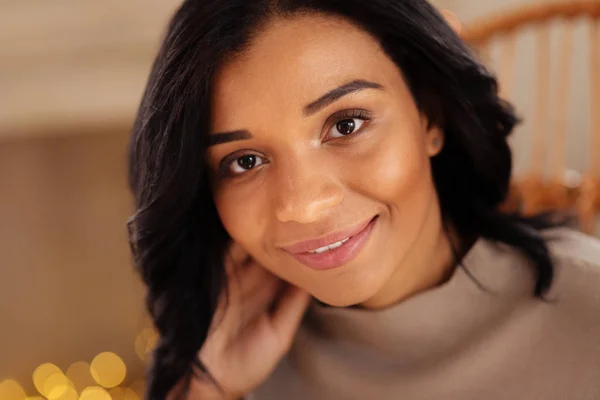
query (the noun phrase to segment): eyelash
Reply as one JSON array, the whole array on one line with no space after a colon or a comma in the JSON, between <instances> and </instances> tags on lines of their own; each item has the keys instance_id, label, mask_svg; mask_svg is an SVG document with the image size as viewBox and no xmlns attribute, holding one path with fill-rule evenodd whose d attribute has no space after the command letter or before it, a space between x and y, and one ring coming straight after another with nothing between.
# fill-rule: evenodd
<instances>
[{"instance_id":1,"label":"eyelash","mask_svg":"<svg viewBox=\"0 0 600 400\"><path fill-rule=\"evenodd\" d=\"M327 128L324 142L353 137L360 134L365 130L369 123L373 118L371 113L363 109L348 109L333 114L326 123ZM219 166L219 176L223 178L234 178L243 175L245 173L231 173L230 169L233 163L238 161L243 157L253 156L262 160L261 166L269 161L255 153L250 152L243 154L238 153L225 158ZM342 137L327 139L327 136L332 129L339 123L351 119L363 120L363 123L360 128ZM253 168L245 172L249 172L257 167L253 167Z\"/></svg>"},{"instance_id":2,"label":"eyelash","mask_svg":"<svg viewBox=\"0 0 600 400\"><path fill-rule=\"evenodd\" d=\"M333 121L326 124L328 127L327 134L339 123L343 121L354 119L360 120L364 121L360 128L342 137L352 137L357 135L361 133L367 126L369 121L372 120L372 115L368 111L361 109L347 109L334 114L328 119ZM329 140L342 139L340 138L335 138Z\"/></svg>"}]
</instances>

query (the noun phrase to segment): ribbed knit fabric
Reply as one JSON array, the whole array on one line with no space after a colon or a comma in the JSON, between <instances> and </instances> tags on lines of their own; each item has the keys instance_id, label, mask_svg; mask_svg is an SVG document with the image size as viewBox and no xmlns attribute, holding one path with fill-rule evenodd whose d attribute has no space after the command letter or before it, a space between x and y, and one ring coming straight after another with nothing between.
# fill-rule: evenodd
<instances>
[{"instance_id":1,"label":"ribbed knit fabric","mask_svg":"<svg viewBox=\"0 0 600 400\"><path fill-rule=\"evenodd\" d=\"M339 399L462 400L587 400L600 399L600 241L569 230L556 230L548 234L561 239L549 242L557 270L554 283L546 302L533 297L534 269L522 255L510 248L480 239L463 259L463 264L478 281L481 287L461 268L457 268L450 281L384 310L324 307L314 303L309 310L290 352L267 382L248 398L255 400Z\"/></svg>"}]
</instances>

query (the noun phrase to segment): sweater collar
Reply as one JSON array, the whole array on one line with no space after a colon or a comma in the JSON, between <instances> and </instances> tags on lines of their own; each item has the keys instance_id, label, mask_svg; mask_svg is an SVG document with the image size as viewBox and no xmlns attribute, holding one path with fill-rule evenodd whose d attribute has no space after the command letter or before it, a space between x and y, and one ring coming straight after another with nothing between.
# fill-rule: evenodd
<instances>
[{"instance_id":1,"label":"sweater collar","mask_svg":"<svg viewBox=\"0 0 600 400\"><path fill-rule=\"evenodd\" d=\"M379 310L328 307L312 303L298 338L300 344L304 341L314 341L325 342L332 346L348 346L367 351L371 356L394 359L394 362L409 363L413 369L418 363L440 362L446 356L454 355L485 335L492 334L493 328L509 317L518 302L531 298L534 285L533 269L528 267L527 261L516 251L480 238L469 251L448 281L390 307ZM296 349L305 347L300 345Z\"/></svg>"}]
</instances>

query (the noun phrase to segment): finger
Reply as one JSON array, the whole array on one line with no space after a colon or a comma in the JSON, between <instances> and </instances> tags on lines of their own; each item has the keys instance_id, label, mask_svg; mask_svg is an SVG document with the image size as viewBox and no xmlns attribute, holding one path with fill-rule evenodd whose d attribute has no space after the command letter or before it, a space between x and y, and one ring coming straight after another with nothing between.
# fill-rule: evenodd
<instances>
[{"instance_id":1,"label":"finger","mask_svg":"<svg viewBox=\"0 0 600 400\"><path fill-rule=\"evenodd\" d=\"M226 288L223 288L219 294L218 305L212 320L211 327L212 334L221 331L230 331L239 322L242 299L243 295L242 288L242 281L238 273L231 273L226 278Z\"/></svg>"},{"instance_id":2,"label":"finger","mask_svg":"<svg viewBox=\"0 0 600 400\"><path fill-rule=\"evenodd\" d=\"M266 284L274 280L281 280L264 268L256 263L252 262L244 271L239 274L240 286L241 293L244 298L250 295L254 292L258 290Z\"/></svg>"},{"instance_id":3,"label":"finger","mask_svg":"<svg viewBox=\"0 0 600 400\"><path fill-rule=\"evenodd\" d=\"M260 314L268 313L269 310L275 302L283 284L281 280L275 277L269 277L269 279L264 280L262 284L258 286L252 291L245 294L242 300L241 319L241 326L245 326L249 320Z\"/></svg>"},{"instance_id":4,"label":"finger","mask_svg":"<svg viewBox=\"0 0 600 400\"><path fill-rule=\"evenodd\" d=\"M247 261L248 267L237 268L228 276L227 280L228 290L222 292L219 301L219 306L217 312L218 317L217 324L229 331L236 331L242 321L261 311L260 309L261 303L273 301L272 291L277 289L279 279L261 266L254 262Z\"/></svg>"},{"instance_id":5,"label":"finger","mask_svg":"<svg viewBox=\"0 0 600 400\"><path fill-rule=\"evenodd\" d=\"M226 271L227 269L228 274L234 271L243 267L247 262L250 258L249 254L239 243L232 241L228 249L225 254L224 260Z\"/></svg>"},{"instance_id":6,"label":"finger","mask_svg":"<svg viewBox=\"0 0 600 400\"><path fill-rule=\"evenodd\" d=\"M252 265L250 256L238 243L233 242L225 256L224 262L225 266L227 283L227 291L223 291L222 296L222 302L225 303L229 300L240 298L244 290L245 282L252 284L259 279L264 272ZM248 272L249 266L253 267Z\"/></svg>"},{"instance_id":7,"label":"finger","mask_svg":"<svg viewBox=\"0 0 600 400\"><path fill-rule=\"evenodd\" d=\"M282 294L272 314L271 324L283 347L282 350L287 353L297 330L310 301L310 297L307 292L294 286L289 286Z\"/></svg>"}]
</instances>

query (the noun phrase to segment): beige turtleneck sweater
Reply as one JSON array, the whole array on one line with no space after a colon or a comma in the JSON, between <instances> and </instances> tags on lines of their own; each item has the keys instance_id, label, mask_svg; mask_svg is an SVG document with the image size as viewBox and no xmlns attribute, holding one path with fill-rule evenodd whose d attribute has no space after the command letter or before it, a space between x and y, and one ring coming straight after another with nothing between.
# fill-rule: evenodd
<instances>
[{"instance_id":1,"label":"beige turtleneck sweater","mask_svg":"<svg viewBox=\"0 0 600 400\"><path fill-rule=\"evenodd\" d=\"M510 248L483 240L477 242L463 260L463 264L486 290L481 288L459 267L448 282L384 310L374 311L350 308L332 308L312 305L289 353L266 383L248 398L255 400L337 399L466 400L587 400L600 399L600 241L572 231L560 230L551 233L561 239L549 244L557 268L555 280L546 302L533 297L534 274L526 259Z\"/></svg>"}]
</instances>

